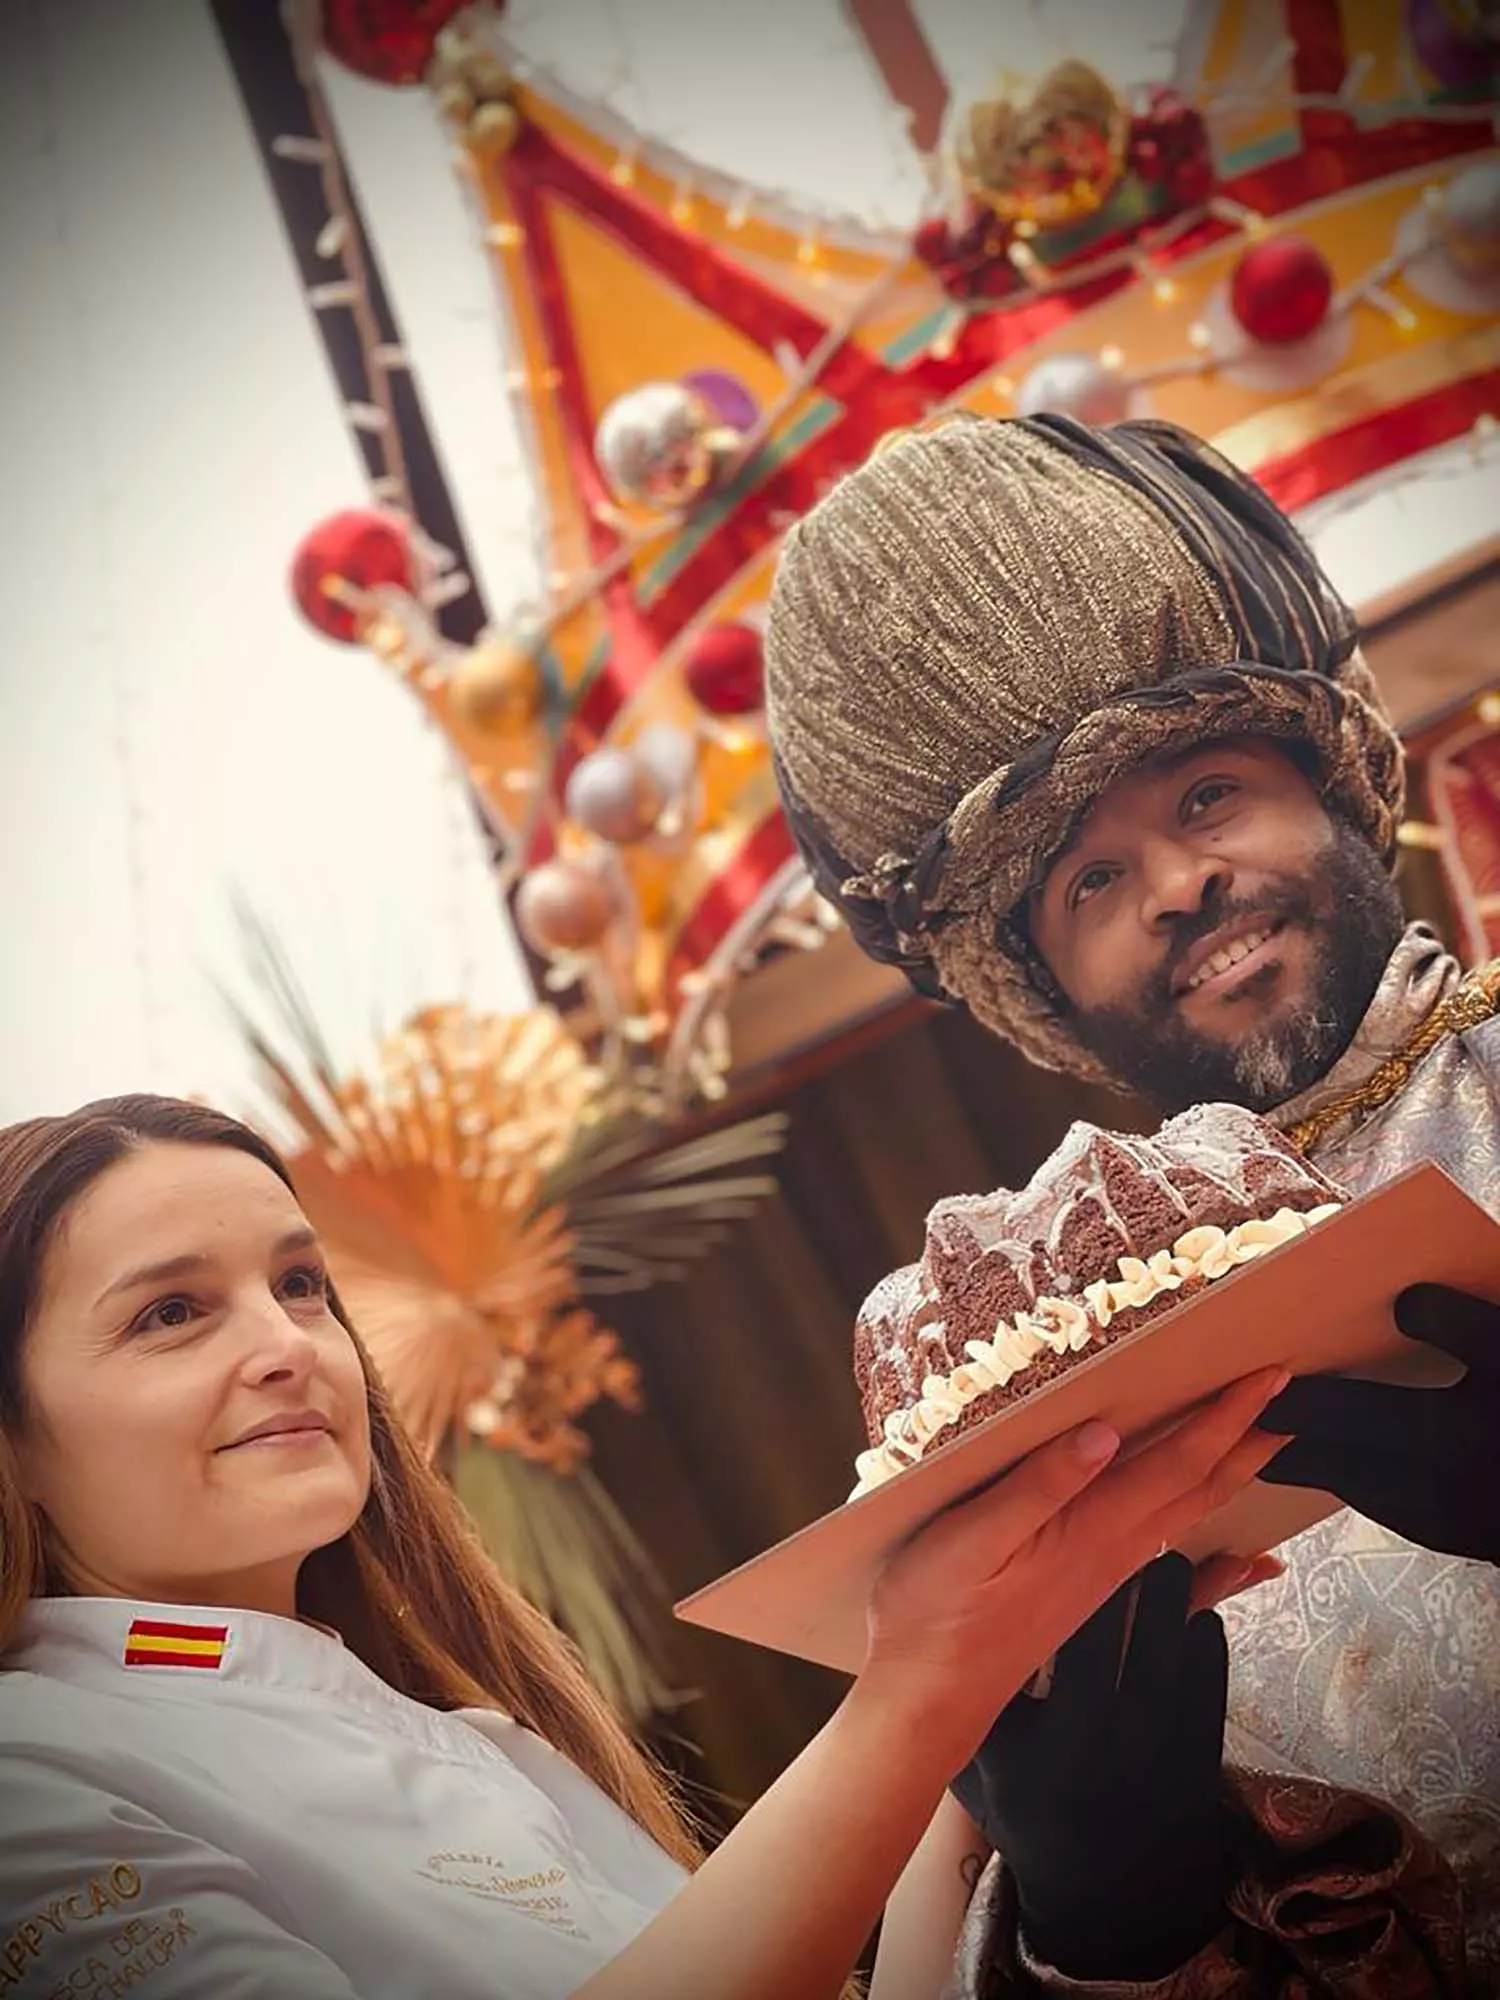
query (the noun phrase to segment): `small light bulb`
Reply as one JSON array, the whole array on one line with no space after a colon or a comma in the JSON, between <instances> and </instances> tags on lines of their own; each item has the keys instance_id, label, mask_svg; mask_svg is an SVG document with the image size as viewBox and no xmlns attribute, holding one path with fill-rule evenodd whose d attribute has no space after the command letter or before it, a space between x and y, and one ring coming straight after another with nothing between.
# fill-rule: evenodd
<instances>
[{"instance_id":1,"label":"small light bulb","mask_svg":"<svg viewBox=\"0 0 1500 2000\"><path fill-rule=\"evenodd\" d=\"M1110 372L1116 372L1123 366L1124 360L1123 350L1117 345L1110 344L1099 350L1098 360L1102 368Z\"/></svg>"},{"instance_id":2,"label":"small light bulb","mask_svg":"<svg viewBox=\"0 0 1500 2000\"><path fill-rule=\"evenodd\" d=\"M617 186L628 187L634 184L636 176L635 160L627 155L621 155L614 163L610 171L610 178Z\"/></svg>"},{"instance_id":3,"label":"small light bulb","mask_svg":"<svg viewBox=\"0 0 1500 2000\"><path fill-rule=\"evenodd\" d=\"M1164 306L1173 303L1178 296L1178 287L1171 278L1161 277L1153 283L1153 297L1157 305Z\"/></svg>"},{"instance_id":4,"label":"small light bulb","mask_svg":"<svg viewBox=\"0 0 1500 2000\"><path fill-rule=\"evenodd\" d=\"M1188 329L1187 338L1190 346L1199 351L1206 351L1212 347L1213 337L1210 329L1203 321L1196 321Z\"/></svg>"}]
</instances>

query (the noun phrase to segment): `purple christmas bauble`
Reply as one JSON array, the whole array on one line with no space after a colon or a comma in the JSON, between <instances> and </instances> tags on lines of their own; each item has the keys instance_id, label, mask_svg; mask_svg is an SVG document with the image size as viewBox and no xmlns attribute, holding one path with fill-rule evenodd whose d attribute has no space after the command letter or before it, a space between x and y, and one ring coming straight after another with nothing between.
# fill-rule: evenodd
<instances>
[{"instance_id":1,"label":"purple christmas bauble","mask_svg":"<svg viewBox=\"0 0 1500 2000\"><path fill-rule=\"evenodd\" d=\"M760 413L759 405L748 389L733 375L719 369L704 369L691 372L682 378L684 386L692 390L708 404L725 425L741 433L750 431L759 419Z\"/></svg>"},{"instance_id":2,"label":"purple christmas bauble","mask_svg":"<svg viewBox=\"0 0 1500 2000\"><path fill-rule=\"evenodd\" d=\"M1496 49L1455 0L1406 0L1404 12L1407 37L1420 62L1441 88L1458 91L1485 91L1496 75Z\"/></svg>"}]
</instances>

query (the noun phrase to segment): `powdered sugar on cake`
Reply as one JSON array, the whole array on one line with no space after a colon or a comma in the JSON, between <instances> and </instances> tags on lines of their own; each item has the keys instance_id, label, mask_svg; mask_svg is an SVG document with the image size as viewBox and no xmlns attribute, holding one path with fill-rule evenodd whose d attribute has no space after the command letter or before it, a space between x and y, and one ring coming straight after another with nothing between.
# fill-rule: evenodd
<instances>
[{"instance_id":1,"label":"powdered sugar on cake","mask_svg":"<svg viewBox=\"0 0 1500 2000\"><path fill-rule=\"evenodd\" d=\"M1023 1191L948 1198L931 1211L922 1260L884 1279L867 1300L855 1333L855 1364L872 1448L858 1460L856 1495L889 1478L928 1450L1051 1379L1090 1349L1114 1340L1201 1287L1335 1212L1344 1196L1264 1121L1237 1106L1194 1106L1148 1139L1076 1124Z\"/></svg>"}]
</instances>

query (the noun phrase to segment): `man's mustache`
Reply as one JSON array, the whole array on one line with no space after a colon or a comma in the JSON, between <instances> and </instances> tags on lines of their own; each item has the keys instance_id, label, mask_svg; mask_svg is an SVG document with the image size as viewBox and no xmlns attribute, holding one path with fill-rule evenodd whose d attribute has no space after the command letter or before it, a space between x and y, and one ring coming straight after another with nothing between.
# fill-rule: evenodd
<instances>
[{"instance_id":1,"label":"man's mustache","mask_svg":"<svg viewBox=\"0 0 1500 2000\"><path fill-rule=\"evenodd\" d=\"M1276 890L1252 896L1214 900L1199 911L1174 919L1166 954L1150 980L1152 999L1160 1005L1172 1001L1183 966L1189 954L1221 928L1246 921L1285 926L1310 923L1314 915L1305 885L1291 881Z\"/></svg>"}]
</instances>

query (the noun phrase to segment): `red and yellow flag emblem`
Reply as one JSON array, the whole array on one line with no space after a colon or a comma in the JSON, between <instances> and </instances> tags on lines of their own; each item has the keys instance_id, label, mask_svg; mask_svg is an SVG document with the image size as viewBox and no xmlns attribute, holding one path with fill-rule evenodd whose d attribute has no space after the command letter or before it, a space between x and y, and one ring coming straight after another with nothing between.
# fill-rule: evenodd
<instances>
[{"instance_id":1,"label":"red and yellow flag emblem","mask_svg":"<svg viewBox=\"0 0 1500 2000\"><path fill-rule=\"evenodd\" d=\"M228 1626L191 1623L177 1623L138 1618L131 1623L125 1643L124 1664L128 1667L169 1667L217 1670L223 1660L228 1634Z\"/></svg>"}]
</instances>

